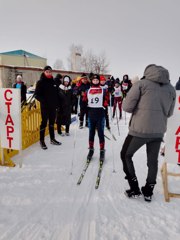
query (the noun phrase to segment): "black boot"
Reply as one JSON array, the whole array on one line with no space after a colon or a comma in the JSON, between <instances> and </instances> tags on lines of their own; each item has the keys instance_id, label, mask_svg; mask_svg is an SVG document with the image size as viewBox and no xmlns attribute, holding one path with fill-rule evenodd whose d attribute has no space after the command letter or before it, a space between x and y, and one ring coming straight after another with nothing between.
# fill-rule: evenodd
<instances>
[{"instance_id":1,"label":"black boot","mask_svg":"<svg viewBox=\"0 0 180 240\"><path fill-rule=\"evenodd\" d=\"M41 147L44 151L45 149L46 151L47 147L44 141L42 140L41 139L40 144Z\"/></svg>"},{"instance_id":2,"label":"black boot","mask_svg":"<svg viewBox=\"0 0 180 240\"><path fill-rule=\"evenodd\" d=\"M144 197L144 200L150 202L151 202L154 188L155 184L146 183L146 185L145 186L141 188L142 193Z\"/></svg>"},{"instance_id":3,"label":"black boot","mask_svg":"<svg viewBox=\"0 0 180 240\"><path fill-rule=\"evenodd\" d=\"M89 148L89 152L87 156L87 160L91 160L94 153L94 148Z\"/></svg>"},{"instance_id":4,"label":"black boot","mask_svg":"<svg viewBox=\"0 0 180 240\"><path fill-rule=\"evenodd\" d=\"M136 177L132 178L134 179L128 179L129 185L130 185L130 189L129 189L125 191L125 195L130 198L137 198L141 196L142 195L140 190L139 188L138 181Z\"/></svg>"},{"instance_id":5,"label":"black boot","mask_svg":"<svg viewBox=\"0 0 180 240\"><path fill-rule=\"evenodd\" d=\"M104 161L105 157L105 151L106 150L102 149L100 151L100 156L99 161L102 162Z\"/></svg>"}]
</instances>

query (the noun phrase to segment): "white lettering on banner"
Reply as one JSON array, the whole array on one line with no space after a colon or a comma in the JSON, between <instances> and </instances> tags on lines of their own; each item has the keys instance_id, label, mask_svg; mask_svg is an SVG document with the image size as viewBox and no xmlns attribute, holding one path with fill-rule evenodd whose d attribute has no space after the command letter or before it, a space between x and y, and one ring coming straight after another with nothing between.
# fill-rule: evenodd
<instances>
[{"instance_id":1,"label":"white lettering on banner","mask_svg":"<svg viewBox=\"0 0 180 240\"><path fill-rule=\"evenodd\" d=\"M166 137L165 138L165 158L167 162L176 163L180 164L180 91L176 91L176 102L173 116L171 116L168 120Z\"/></svg>"},{"instance_id":2,"label":"white lettering on banner","mask_svg":"<svg viewBox=\"0 0 180 240\"><path fill-rule=\"evenodd\" d=\"M1 108L0 115L0 127L1 145L4 149L5 148L20 150L22 149L21 144L21 109L20 94L20 90L18 89L11 89L1 88L0 91L0 110Z\"/></svg>"}]
</instances>

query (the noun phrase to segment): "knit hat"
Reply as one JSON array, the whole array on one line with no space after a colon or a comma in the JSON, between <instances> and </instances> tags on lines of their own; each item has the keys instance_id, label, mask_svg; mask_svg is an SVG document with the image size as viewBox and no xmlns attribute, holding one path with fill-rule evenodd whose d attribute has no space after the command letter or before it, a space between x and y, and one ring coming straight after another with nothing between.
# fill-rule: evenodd
<instances>
[{"instance_id":1,"label":"knit hat","mask_svg":"<svg viewBox=\"0 0 180 240\"><path fill-rule=\"evenodd\" d=\"M58 73L55 78L60 79L64 78L63 77L62 75Z\"/></svg>"},{"instance_id":2,"label":"knit hat","mask_svg":"<svg viewBox=\"0 0 180 240\"><path fill-rule=\"evenodd\" d=\"M43 70L46 71L47 70L51 70L52 72L52 68L51 67L47 65L48 66L45 66Z\"/></svg>"},{"instance_id":3,"label":"knit hat","mask_svg":"<svg viewBox=\"0 0 180 240\"><path fill-rule=\"evenodd\" d=\"M81 78L87 78L87 76L84 72L81 76Z\"/></svg>"},{"instance_id":4,"label":"knit hat","mask_svg":"<svg viewBox=\"0 0 180 240\"><path fill-rule=\"evenodd\" d=\"M100 83L102 81L106 81L106 77L105 79L104 75L100 75Z\"/></svg>"},{"instance_id":5,"label":"knit hat","mask_svg":"<svg viewBox=\"0 0 180 240\"><path fill-rule=\"evenodd\" d=\"M63 83L66 82L70 83L71 82L71 78L67 75L66 74L63 78Z\"/></svg>"},{"instance_id":6,"label":"knit hat","mask_svg":"<svg viewBox=\"0 0 180 240\"><path fill-rule=\"evenodd\" d=\"M119 78L116 78L115 83L121 84L120 83L120 82Z\"/></svg>"},{"instance_id":7,"label":"knit hat","mask_svg":"<svg viewBox=\"0 0 180 240\"><path fill-rule=\"evenodd\" d=\"M17 75L16 79L17 81L21 81L22 80L22 76L21 75Z\"/></svg>"},{"instance_id":8,"label":"knit hat","mask_svg":"<svg viewBox=\"0 0 180 240\"><path fill-rule=\"evenodd\" d=\"M94 79L98 79L100 82L100 78L99 74L93 74L92 79L91 77L92 81Z\"/></svg>"},{"instance_id":9,"label":"knit hat","mask_svg":"<svg viewBox=\"0 0 180 240\"><path fill-rule=\"evenodd\" d=\"M94 86L99 86L100 84L100 76L97 74L92 74L92 76L90 80L91 81L91 85ZM99 81L99 82L94 84L93 81L93 79L98 79Z\"/></svg>"}]
</instances>

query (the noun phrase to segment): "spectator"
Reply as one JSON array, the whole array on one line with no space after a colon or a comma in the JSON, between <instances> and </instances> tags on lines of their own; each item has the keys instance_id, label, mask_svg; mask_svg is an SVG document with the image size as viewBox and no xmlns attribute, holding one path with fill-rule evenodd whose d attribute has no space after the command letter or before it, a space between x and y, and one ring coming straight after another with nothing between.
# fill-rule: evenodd
<instances>
[{"instance_id":1,"label":"spectator","mask_svg":"<svg viewBox=\"0 0 180 240\"><path fill-rule=\"evenodd\" d=\"M132 158L136 151L144 145L146 145L147 160L148 172L145 186L141 188L145 201L151 201L156 180L158 168L158 156L161 143L163 136L166 131L167 123L167 118L171 116L173 113L176 95L174 87L170 84L168 71L163 67L152 64L146 67L143 79L135 83L123 102L123 110L132 114L129 126L129 132L124 142L121 152L121 157L124 171L130 187L131 188L124 193L130 198L135 198L141 195Z\"/></svg>"},{"instance_id":2,"label":"spectator","mask_svg":"<svg viewBox=\"0 0 180 240\"><path fill-rule=\"evenodd\" d=\"M16 88L21 90L21 103L24 102L26 102L26 98L27 86L25 84L22 80L22 76L21 75L17 75L16 79L16 83L13 84L13 88Z\"/></svg>"},{"instance_id":3,"label":"spectator","mask_svg":"<svg viewBox=\"0 0 180 240\"><path fill-rule=\"evenodd\" d=\"M59 107L58 107L56 123L57 123L57 130L59 135L64 136L64 133L62 133L61 125L65 125L65 135L68 136L69 136L69 132L71 121L71 114L72 96L71 79L69 76L65 75L63 78L62 84L60 84L58 91L59 103Z\"/></svg>"},{"instance_id":4,"label":"spectator","mask_svg":"<svg viewBox=\"0 0 180 240\"><path fill-rule=\"evenodd\" d=\"M35 92L35 97L40 103L41 111L41 115L42 119L40 127L40 145L43 150L47 149L47 147L44 140L45 138L45 131L47 124L48 120L49 121L49 125L50 143L56 145L61 145L61 143L56 140L55 139L54 126L56 115L56 111L58 103L58 98L57 87L54 81L52 74L52 69L50 66L46 66L44 69L39 81L37 82Z\"/></svg>"},{"instance_id":5,"label":"spectator","mask_svg":"<svg viewBox=\"0 0 180 240\"><path fill-rule=\"evenodd\" d=\"M176 84L175 88L176 90L180 90L180 76L179 79Z\"/></svg>"},{"instance_id":6,"label":"spectator","mask_svg":"<svg viewBox=\"0 0 180 240\"><path fill-rule=\"evenodd\" d=\"M84 117L85 119L85 125L87 128L88 124L88 112L87 101L83 100L86 98L84 98L85 94L88 90L90 87L90 83L89 83L87 75L83 73L80 80L79 81L76 85L76 87L74 89L74 93L76 93L76 95L80 96L80 115L79 119L80 121L79 128L82 129L83 127L84 121Z\"/></svg>"},{"instance_id":7,"label":"spectator","mask_svg":"<svg viewBox=\"0 0 180 240\"><path fill-rule=\"evenodd\" d=\"M62 75L58 73L54 79L55 82L57 87L59 87L62 82L63 76Z\"/></svg>"}]
</instances>

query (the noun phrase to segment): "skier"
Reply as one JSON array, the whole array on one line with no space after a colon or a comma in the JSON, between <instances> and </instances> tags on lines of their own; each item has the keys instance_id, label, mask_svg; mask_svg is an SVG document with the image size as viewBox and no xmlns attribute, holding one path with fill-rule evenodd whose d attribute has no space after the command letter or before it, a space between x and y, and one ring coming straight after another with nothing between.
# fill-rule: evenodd
<instances>
[{"instance_id":1,"label":"skier","mask_svg":"<svg viewBox=\"0 0 180 240\"><path fill-rule=\"evenodd\" d=\"M74 89L74 94L79 95L80 97L80 116L79 118L80 122L79 127L81 129L83 128L84 118L85 116L85 125L87 128L88 124L88 111L87 102L83 99L85 99L85 93L90 87L90 83L89 83L87 75L84 73L80 76L82 77L76 85L76 87Z\"/></svg>"},{"instance_id":2,"label":"skier","mask_svg":"<svg viewBox=\"0 0 180 240\"><path fill-rule=\"evenodd\" d=\"M89 152L87 157L90 161L94 153L94 144L95 132L97 128L97 130L99 139L100 149L100 159L99 157L100 162L104 160L105 156L105 152L104 145L105 147L104 131L105 113L105 109L108 105L108 92L106 89L102 89L100 86L100 76L97 74L91 74L91 79L90 77L91 82L91 86L86 95L88 104L88 117L89 137Z\"/></svg>"},{"instance_id":3,"label":"skier","mask_svg":"<svg viewBox=\"0 0 180 240\"><path fill-rule=\"evenodd\" d=\"M118 104L119 112L119 119L123 118L122 117L122 105L123 95L122 86L120 84L119 79L116 79L113 93L114 97L113 113L113 118L115 117L116 107Z\"/></svg>"},{"instance_id":4,"label":"skier","mask_svg":"<svg viewBox=\"0 0 180 240\"><path fill-rule=\"evenodd\" d=\"M101 88L106 90L107 92L108 90L108 85L106 83L106 78L102 75L100 75L100 84ZM108 106L106 106L105 109L105 114L106 124L106 128L110 130L109 117L108 110ZM108 93L108 104L109 102L109 91Z\"/></svg>"},{"instance_id":5,"label":"skier","mask_svg":"<svg viewBox=\"0 0 180 240\"><path fill-rule=\"evenodd\" d=\"M131 88L132 87L132 83L130 79L129 81L129 77L126 73L123 77L123 79L120 84L122 88L123 94L123 98L125 98L128 92Z\"/></svg>"},{"instance_id":6,"label":"skier","mask_svg":"<svg viewBox=\"0 0 180 240\"><path fill-rule=\"evenodd\" d=\"M60 84L58 91L58 102L59 102L58 106L56 124L57 122L57 132L62 136L67 135L65 136L69 136L69 130L71 122L71 114L72 96L71 82L71 78L67 75L66 75L63 77L62 84ZM66 134L62 133L61 125L65 125L65 133Z\"/></svg>"}]
</instances>

